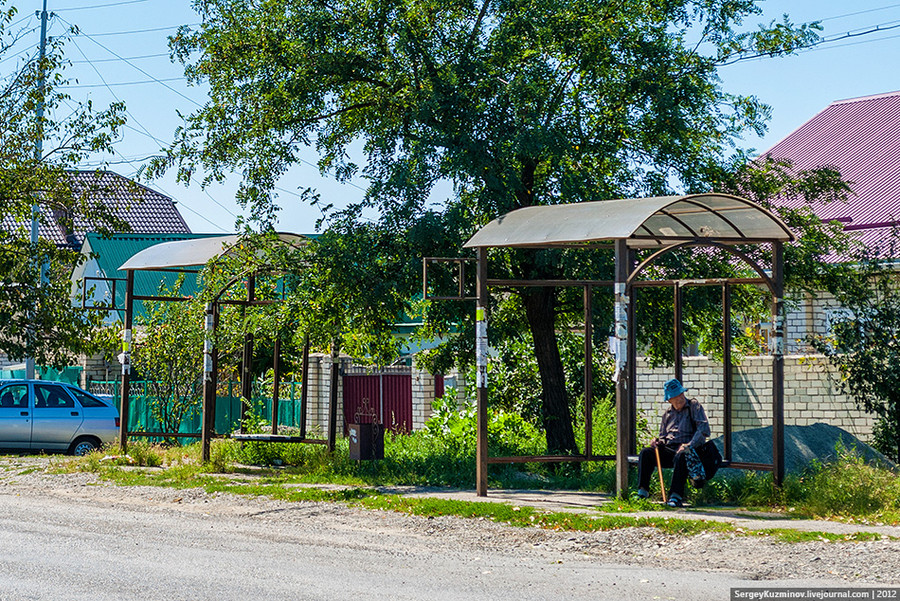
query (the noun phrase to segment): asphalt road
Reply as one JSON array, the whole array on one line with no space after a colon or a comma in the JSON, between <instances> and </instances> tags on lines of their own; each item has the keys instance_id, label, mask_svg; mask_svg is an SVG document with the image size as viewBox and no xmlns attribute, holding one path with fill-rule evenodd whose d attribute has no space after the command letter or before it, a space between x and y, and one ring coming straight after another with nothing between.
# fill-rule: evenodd
<instances>
[{"instance_id":1,"label":"asphalt road","mask_svg":"<svg viewBox=\"0 0 900 601\"><path fill-rule=\"evenodd\" d=\"M524 540L514 545L499 535L504 528L487 522L468 521L461 536L458 520L442 531L440 518L429 523L422 518L305 504L290 505L254 499L172 497L178 493L128 489L107 490L96 486L74 486L69 490L43 490L1 485L0 500L0 601L37 600L279 600L402 600L451 601L475 599L564 601L568 600L729 599L729 587L762 585L722 571L699 572L613 564L596 557L563 552ZM840 582L768 582L764 585L819 586Z\"/></svg>"}]
</instances>

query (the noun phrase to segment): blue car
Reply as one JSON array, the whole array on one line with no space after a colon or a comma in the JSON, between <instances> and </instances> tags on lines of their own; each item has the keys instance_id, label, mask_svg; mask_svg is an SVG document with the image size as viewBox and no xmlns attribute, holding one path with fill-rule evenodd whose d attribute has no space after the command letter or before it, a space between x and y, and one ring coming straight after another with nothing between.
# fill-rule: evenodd
<instances>
[{"instance_id":1,"label":"blue car","mask_svg":"<svg viewBox=\"0 0 900 601\"><path fill-rule=\"evenodd\" d=\"M117 441L120 422L119 413L115 406L75 386L67 384L37 380L0 380L0 448L60 451L81 456Z\"/></svg>"}]
</instances>

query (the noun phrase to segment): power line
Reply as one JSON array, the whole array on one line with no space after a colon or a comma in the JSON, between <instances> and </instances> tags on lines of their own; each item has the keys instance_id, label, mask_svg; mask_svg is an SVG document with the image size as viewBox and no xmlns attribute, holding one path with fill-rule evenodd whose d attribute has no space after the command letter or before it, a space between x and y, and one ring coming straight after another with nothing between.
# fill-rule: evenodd
<instances>
[{"instance_id":1,"label":"power line","mask_svg":"<svg viewBox=\"0 0 900 601\"><path fill-rule=\"evenodd\" d=\"M117 58L123 61L149 78L159 83L164 87L200 108L203 108L203 105L172 87L161 81L146 71L120 55L96 40L90 35L86 34L82 34L88 39ZM60 18L62 21L71 26L73 25L61 17ZM84 58L87 59L86 55Z\"/></svg>"},{"instance_id":2,"label":"power line","mask_svg":"<svg viewBox=\"0 0 900 601\"><path fill-rule=\"evenodd\" d=\"M861 29L854 30L829 38L824 38L798 49L797 52L809 52L815 50L819 50L822 45L846 39L868 35L900 28L900 21L889 21L875 26L868 29ZM756 53L751 55L740 56L730 61L721 64L725 66L743 61L774 56L772 53ZM881 41L879 40L869 40L872 41Z\"/></svg>"},{"instance_id":3,"label":"power line","mask_svg":"<svg viewBox=\"0 0 900 601\"><path fill-rule=\"evenodd\" d=\"M78 43L73 41L74 46L88 63L103 83L107 88L114 99L121 102L121 100L109 86L98 68L90 61ZM127 116L131 118L134 123L138 126L146 136L158 143L163 148L167 144L155 136L138 120L126 108L125 111ZM237 216L212 196L205 188L204 191L211 200L234 218L237 219ZM121 157L117 150L115 152Z\"/></svg>"},{"instance_id":4,"label":"power line","mask_svg":"<svg viewBox=\"0 0 900 601\"><path fill-rule=\"evenodd\" d=\"M98 68L87 57L83 50L77 42L73 40L73 44L85 60L87 60L92 69L116 101L121 102L121 100L112 89ZM165 144L150 133L126 108L125 111L127 116L131 118L143 131L149 137L164 147Z\"/></svg>"},{"instance_id":5,"label":"power line","mask_svg":"<svg viewBox=\"0 0 900 601\"><path fill-rule=\"evenodd\" d=\"M89 35L82 32L78 32L88 37L105 37L125 35L131 35L135 34L174 30L182 25L174 25L172 26L125 31L122 31L94 33ZM193 23L191 24L187 24L187 26L195 26L201 23ZM63 20L62 17L59 18Z\"/></svg>"},{"instance_id":6,"label":"power line","mask_svg":"<svg viewBox=\"0 0 900 601\"><path fill-rule=\"evenodd\" d=\"M11 60L19 59L24 57L26 64L31 61L37 58L38 51L35 49L29 54L17 53L19 54L12 54L1 60L0 61L0 65L1 65ZM38 27L36 27L27 33L32 33L38 29Z\"/></svg>"},{"instance_id":7,"label":"power line","mask_svg":"<svg viewBox=\"0 0 900 601\"><path fill-rule=\"evenodd\" d=\"M900 7L900 3L891 5L875 8L854 12L825 18L818 20L818 22L823 22L832 20L836 20L848 17L877 12L894 8Z\"/></svg>"},{"instance_id":8,"label":"power line","mask_svg":"<svg viewBox=\"0 0 900 601\"><path fill-rule=\"evenodd\" d=\"M830 46L827 48L812 48L808 51L819 50L828 50L858 45L883 41L893 39L900 38L900 34L897 34L889 36L873 39L863 40L841 44L834 46Z\"/></svg>"},{"instance_id":9,"label":"power line","mask_svg":"<svg viewBox=\"0 0 900 601\"><path fill-rule=\"evenodd\" d=\"M8 28L11 29L28 20L34 17L36 15L33 13L29 13L24 15L14 22L9 25Z\"/></svg>"},{"instance_id":10,"label":"power line","mask_svg":"<svg viewBox=\"0 0 900 601\"><path fill-rule=\"evenodd\" d=\"M179 204L191 213L210 224L212 226L226 233L230 231L215 223L199 212L193 209L188 205L182 201L176 201L174 196L156 184L150 184L160 192L171 199L177 204ZM118 156L123 159L123 162L126 163L134 168L136 174L140 169L140 167L135 165L134 163L123 156L113 147L113 152Z\"/></svg>"},{"instance_id":11,"label":"power line","mask_svg":"<svg viewBox=\"0 0 900 601\"><path fill-rule=\"evenodd\" d=\"M137 60L154 58L165 57L169 57L169 53L155 53L157 54L142 55L138 56L126 57L123 59L116 58L96 59L92 61L88 60L83 60L71 61L71 64L85 64L91 62L96 63L117 62L123 60Z\"/></svg>"},{"instance_id":12,"label":"power line","mask_svg":"<svg viewBox=\"0 0 900 601\"><path fill-rule=\"evenodd\" d=\"M69 12L113 7L146 2L149 0L125 0L123 1L97 5L78 7L56 9L56 12Z\"/></svg>"},{"instance_id":13,"label":"power line","mask_svg":"<svg viewBox=\"0 0 900 601\"><path fill-rule=\"evenodd\" d=\"M119 87L122 86L129 86L153 83L159 83L177 81L185 81L185 77L172 77L174 78L155 79L124 82L115 82L109 83L105 82L100 84L81 84L58 86L62 89L79 89L102 88L109 88L113 86Z\"/></svg>"}]
</instances>

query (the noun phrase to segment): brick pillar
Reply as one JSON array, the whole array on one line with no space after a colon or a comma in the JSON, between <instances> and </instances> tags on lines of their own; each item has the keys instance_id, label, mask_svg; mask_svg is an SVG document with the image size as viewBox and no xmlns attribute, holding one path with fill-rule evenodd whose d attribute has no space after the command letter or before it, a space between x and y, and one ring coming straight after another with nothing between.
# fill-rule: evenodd
<instances>
[{"instance_id":1,"label":"brick pillar","mask_svg":"<svg viewBox=\"0 0 900 601\"><path fill-rule=\"evenodd\" d=\"M321 408L327 404L327 388L324 396L325 402L323 402L323 394L322 390L323 380L323 354L311 353L309 357L309 367L307 393L308 397L306 415L306 424L307 430L312 438L321 438L325 430L325 423L321 418ZM327 386L327 374L325 377Z\"/></svg>"},{"instance_id":2,"label":"brick pillar","mask_svg":"<svg viewBox=\"0 0 900 601\"><path fill-rule=\"evenodd\" d=\"M435 396L435 377L426 371L413 368L411 375L412 385L412 412L413 420L412 429L417 430L422 429L425 423L432 413Z\"/></svg>"},{"instance_id":3,"label":"brick pillar","mask_svg":"<svg viewBox=\"0 0 900 601\"><path fill-rule=\"evenodd\" d=\"M79 386L87 390L91 381L107 381L115 378L117 373L115 368L106 361L100 353L92 356L82 355L79 358L79 365L82 369L80 376Z\"/></svg>"}]
</instances>

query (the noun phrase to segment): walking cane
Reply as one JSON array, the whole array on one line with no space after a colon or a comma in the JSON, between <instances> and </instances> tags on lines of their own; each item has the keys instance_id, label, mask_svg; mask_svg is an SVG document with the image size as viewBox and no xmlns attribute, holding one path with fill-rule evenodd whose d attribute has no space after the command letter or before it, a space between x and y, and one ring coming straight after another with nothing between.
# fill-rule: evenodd
<instances>
[{"instance_id":1,"label":"walking cane","mask_svg":"<svg viewBox=\"0 0 900 601\"><path fill-rule=\"evenodd\" d=\"M655 454L657 467L662 495L663 503L667 503L666 493L665 490L663 477L660 457L658 447L654 447Z\"/></svg>"}]
</instances>

